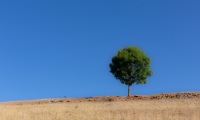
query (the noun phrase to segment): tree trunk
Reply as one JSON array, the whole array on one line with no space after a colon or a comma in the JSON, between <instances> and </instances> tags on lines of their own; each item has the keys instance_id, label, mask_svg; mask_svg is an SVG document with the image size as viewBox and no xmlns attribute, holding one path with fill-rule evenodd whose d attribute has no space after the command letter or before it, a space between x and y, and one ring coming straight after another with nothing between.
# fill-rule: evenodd
<instances>
[{"instance_id":1,"label":"tree trunk","mask_svg":"<svg viewBox=\"0 0 200 120\"><path fill-rule=\"evenodd\" d=\"M130 87L132 86L128 85L128 97L130 97Z\"/></svg>"}]
</instances>

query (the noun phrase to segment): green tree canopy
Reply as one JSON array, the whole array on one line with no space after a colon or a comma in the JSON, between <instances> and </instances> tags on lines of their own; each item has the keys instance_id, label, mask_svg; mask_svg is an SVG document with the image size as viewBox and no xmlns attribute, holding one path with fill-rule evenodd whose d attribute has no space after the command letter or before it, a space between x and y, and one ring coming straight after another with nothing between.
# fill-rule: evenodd
<instances>
[{"instance_id":1,"label":"green tree canopy","mask_svg":"<svg viewBox=\"0 0 200 120\"><path fill-rule=\"evenodd\" d=\"M117 54L112 59L112 61L109 66L110 66L110 72L114 75L116 79L120 80L122 84L128 85L128 96L130 96L130 86L135 83L138 84L145 84L147 81L147 77L151 76L153 72L151 71L150 66L150 58L145 55L143 51L140 50L136 47L127 47L122 50L119 50Z\"/></svg>"}]
</instances>

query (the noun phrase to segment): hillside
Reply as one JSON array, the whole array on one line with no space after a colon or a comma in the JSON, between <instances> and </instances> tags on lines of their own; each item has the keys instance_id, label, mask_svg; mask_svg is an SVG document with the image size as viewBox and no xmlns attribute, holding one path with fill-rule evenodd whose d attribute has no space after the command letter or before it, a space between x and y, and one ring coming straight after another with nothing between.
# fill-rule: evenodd
<instances>
[{"instance_id":1,"label":"hillside","mask_svg":"<svg viewBox=\"0 0 200 120\"><path fill-rule=\"evenodd\" d=\"M99 97L79 98L73 99L69 98L61 99L54 99L38 100L28 101L14 102L0 103L0 120L200 120L200 92L195 93L189 92L191 93L183 93L163 94L148 96L139 96L123 97L115 96Z\"/></svg>"}]
</instances>

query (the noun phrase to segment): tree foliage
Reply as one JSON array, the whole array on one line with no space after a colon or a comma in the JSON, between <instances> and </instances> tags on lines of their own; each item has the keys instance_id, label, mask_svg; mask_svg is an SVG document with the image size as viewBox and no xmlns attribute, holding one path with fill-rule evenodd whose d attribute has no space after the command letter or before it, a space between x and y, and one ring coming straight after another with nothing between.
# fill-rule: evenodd
<instances>
[{"instance_id":1,"label":"tree foliage","mask_svg":"<svg viewBox=\"0 0 200 120\"><path fill-rule=\"evenodd\" d=\"M138 84L145 84L147 81L147 77L151 76L153 72L151 71L150 66L150 58L146 56L144 52L140 50L136 47L127 47L123 49L118 51L118 53L112 59L112 61L109 66L110 66L110 72L114 75L116 79L120 80L123 84L130 86L135 83ZM131 93L128 93L128 97L129 95Z\"/></svg>"}]
</instances>

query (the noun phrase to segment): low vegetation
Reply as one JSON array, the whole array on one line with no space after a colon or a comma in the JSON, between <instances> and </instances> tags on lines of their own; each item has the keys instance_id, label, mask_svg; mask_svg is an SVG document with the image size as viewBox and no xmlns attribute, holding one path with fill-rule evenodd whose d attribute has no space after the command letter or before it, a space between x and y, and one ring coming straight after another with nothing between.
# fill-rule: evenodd
<instances>
[{"instance_id":1,"label":"low vegetation","mask_svg":"<svg viewBox=\"0 0 200 120\"><path fill-rule=\"evenodd\" d=\"M67 101L61 100L57 100L57 102L54 100L32 101L23 102L1 103L0 106L0 120L148 120L200 120L200 101L199 97L198 97L200 93L195 93L193 97L187 98L189 97L181 97L180 93L175 95L180 98L168 97L173 95L165 95L167 94L162 95L150 96L149 99L135 99L143 97L138 96L128 99L125 97L105 97L103 98L99 97L95 99L91 98L80 99L64 99ZM187 96L186 94L182 94L182 96ZM167 97L160 97L165 96Z\"/></svg>"}]
</instances>

